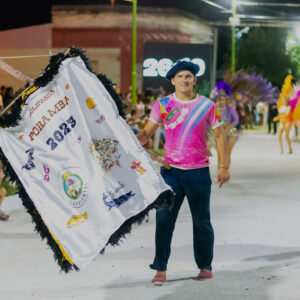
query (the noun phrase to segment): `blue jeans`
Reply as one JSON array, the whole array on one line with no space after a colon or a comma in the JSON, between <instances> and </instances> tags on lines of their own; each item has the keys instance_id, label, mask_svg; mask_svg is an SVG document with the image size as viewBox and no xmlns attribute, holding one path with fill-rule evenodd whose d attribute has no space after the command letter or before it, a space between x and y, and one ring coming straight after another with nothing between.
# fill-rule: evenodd
<instances>
[{"instance_id":1,"label":"blue jeans","mask_svg":"<svg viewBox=\"0 0 300 300\"><path fill-rule=\"evenodd\" d=\"M185 197L187 197L192 216L193 224L193 238L194 258L199 269L205 269L212 270L211 265L213 257L214 239L214 232L210 220L210 207L211 179L208 167L190 170L185 170L174 168L168 170L162 166L161 174L167 184L171 186L175 194L174 206L170 209L165 209L157 210L156 215L155 252L154 262L150 266L151 269L164 271L167 270L167 265L171 250L171 242L176 220L181 206Z\"/></svg>"}]
</instances>

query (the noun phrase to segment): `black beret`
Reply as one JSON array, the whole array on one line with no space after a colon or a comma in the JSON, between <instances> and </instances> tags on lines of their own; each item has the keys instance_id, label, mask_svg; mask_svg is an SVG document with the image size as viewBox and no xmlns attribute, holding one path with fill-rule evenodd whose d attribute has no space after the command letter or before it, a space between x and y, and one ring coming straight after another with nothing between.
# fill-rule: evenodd
<instances>
[{"instance_id":1,"label":"black beret","mask_svg":"<svg viewBox=\"0 0 300 300\"><path fill-rule=\"evenodd\" d=\"M165 77L167 78L165 79L171 80L176 74L178 72L182 70L187 70L191 72L194 76L198 73L200 68L199 67L198 65L191 62L185 61L177 61L173 66L167 73Z\"/></svg>"}]
</instances>

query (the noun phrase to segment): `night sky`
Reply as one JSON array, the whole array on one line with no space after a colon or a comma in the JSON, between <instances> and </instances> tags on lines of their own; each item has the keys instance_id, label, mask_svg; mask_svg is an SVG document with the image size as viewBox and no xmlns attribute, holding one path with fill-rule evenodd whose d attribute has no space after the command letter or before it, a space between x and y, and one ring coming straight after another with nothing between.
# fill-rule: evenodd
<instances>
[{"instance_id":1,"label":"night sky","mask_svg":"<svg viewBox=\"0 0 300 300\"><path fill-rule=\"evenodd\" d=\"M91 4L95 5L100 4L110 4L110 0L44 0L40 1L34 0L29 0L25 1L19 0L6 0L1 2L0 13L0 30L47 23L51 22L51 5L86 5ZM200 0L138 0L138 6L174 7L197 15L203 19L215 21L227 21L231 13L225 13L221 11L221 9L208 4ZM248 15L280 16L288 20L300 20L300 7L268 6L248 6L240 5L237 12L241 14ZM286 1L274 0L265 0L261 1L253 1L251 2L266 3L278 3L282 5L287 3L300 4L300 0L290 0ZM231 0L212 0L210 1L217 4L228 10L231 6ZM115 4L130 5L132 4L123 0L115 0Z\"/></svg>"},{"instance_id":2,"label":"night sky","mask_svg":"<svg viewBox=\"0 0 300 300\"><path fill-rule=\"evenodd\" d=\"M0 14L0 30L2 30L47 23L51 22L51 5L82 5L95 4L93 5L102 4L110 4L110 0L44 0L40 1L34 0L21 1L7 0L1 3ZM202 18L212 20L217 20L221 18L228 18L222 14L221 15L219 9L204 3L200 0L138 0L138 6L172 7L184 10L195 14ZM115 0L115 4L130 5L132 4L123 0ZM230 0L220 0L214 2L227 3L230 7Z\"/></svg>"},{"instance_id":3,"label":"night sky","mask_svg":"<svg viewBox=\"0 0 300 300\"><path fill-rule=\"evenodd\" d=\"M51 22L51 1L49 0L37 1L31 0L19 2L15 1L8 1L10 0L1 3L0 16L0 30L12 29L17 28L28 26L43 24Z\"/></svg>"},{"instance_id":4,"label":"night sky","mask_svg":"<svg viewBox=\"0 0 300 300\"><path fill-rule=\"evenodd\" d=\"M85 5L110 4L111 0L44 0L40 1L34 0L29 0L25 1L19 0L6 0L1 2L0 13L0 30L16 28L47 23L51 22L51 5ZM211 1L228 10L223 13L221 9L208 4L200 0L138 0L138 7L144 6L165 7L172 7L192 13L204 19L211 21L228 21L230 14L231 0L219 0ZM287 20L295 20L300 21L300 7L266 6L249 6L239 5L237 11L239 13L245 15L275 16L283 18ZM264 0L262 1L251 1L261 3L278 3L282 5L289 3L300 4L300 0L290 0L286 1L272 0ZM132 4L124 0L115 0L115 4L130 5Z\"/></svg>"}]
</instances>

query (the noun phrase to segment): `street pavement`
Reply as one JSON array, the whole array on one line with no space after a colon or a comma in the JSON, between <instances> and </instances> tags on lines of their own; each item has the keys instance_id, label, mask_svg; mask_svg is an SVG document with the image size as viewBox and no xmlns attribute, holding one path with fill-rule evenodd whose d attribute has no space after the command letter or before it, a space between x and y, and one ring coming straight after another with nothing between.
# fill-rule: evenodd
<instances>
[{"instance_id":1,"label":"street pavement","mask_svg":"<svg viewBox=\"0 0 300 300\"><path fill-rule=\"evenodd\" d=\"M192 225L190 212L186 201L181 209L175 230L172 245L172 252L168 267L168 282L162 287L152 286L151 282L154 272L147 266L152 262L154 251L155 213L151 212L147 223L134 227L131 233L119 247L107 247L104 255L100 255L83 270L67 274L61 273L53 258L52 252L35 232L29 216L22 207L18 197L9 197L4 200L3 208L10 212L9 222L0 222L0 300L54 299L71 300L150 299L163 299L248 300L281 300L300 299L299 279L300 275L300 143L293 143L294 155L280 154L276 136L268 135L263 131L247 131L242 134L232 153L231 181L220 189L213 182L211 207L212 221L215 232L215 256L213 264L214 278L206 281L195 281L198 271L194 261L192 247ZM211 160L211 174L214 182L216 177L216 157L215 152Z\"/></svg>"}]
</instances>

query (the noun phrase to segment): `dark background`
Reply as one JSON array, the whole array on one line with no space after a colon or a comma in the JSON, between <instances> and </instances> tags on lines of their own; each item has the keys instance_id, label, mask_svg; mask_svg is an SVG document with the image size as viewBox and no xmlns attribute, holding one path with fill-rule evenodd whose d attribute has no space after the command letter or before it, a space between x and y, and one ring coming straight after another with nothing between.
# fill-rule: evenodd
<instances>
[{"instance_id":1,"label":"dark background","mask_svg":"<svg viewBox=\"0 0 300 300\"><path fill-rule=\"evenodd\" d=\"M149 43L144 45L144 60L148 58L154 58L158 61L163 58L167 58L171 59L175 63L179 59L183 59L181 53L185 53L185 57L189 57L191 60L195 58L200 58L204 60L206 66L205 73L201 76L198 77L197 83L200 84L204 80L210 81L210 80L212 49L212 45L194 44L183 44ZM143 77L144 89L151 88L159 88L161 85L165 91L169 92L173 89L171 85L168 80L162 80L162 77L159 76L155 77Z\"/></svg>"},{"instance_id":2,"label":"dark background","mask_svg":"<svg viewBox=\"0 0 300 300\"><path fill-rule=\"evenodd\" d=\"M52 22L51 21L51 5L85 5L110 4L111 0L44 0L40 1L34 0L29 0L25 1L19 0L1 1L0 14L0 30L15 28ZM206 3L200 0L138 0L138 6L173 7L192 13L203 19L211 21L228 21L230 14L231 0L216 0L212 2L228 10L226 13L222 9ZM281 6L277 7L271 6L239 6L237 12L246 15L260 15L289 20L291 21L300 20L300 7L289 7ZM272 0L256 0L251 2L278 3L282 5L289 3L300 4L300 0L290 0L286 1ZM122 0L115 0L115 5L131 5L130 2ZM251 21L251 18L246 18L245 21ZM257 19L256 22L262 22Z\"/></svg>"},{"instance_id":3,"label":"dark background","mask_svg":"<svg viewBox=\"0 0 300 300\"><path fill-rule=\"evenodd\" d=\"M91 4L110 5L112 0L44 0L40 1L34 0L7 0L1 1L0 14L0 30L3 30L48 23L51 23L51 5L87 5ZM146 6L165 7L169 7L176 8L195 15L209 22L218 22L219 33L218 44L218 68L222 67L224 60L224 55L230 51L230 45L231 33L228 20L231 15L230 9L231 7L231 0L220 0L210 1L220 7L218 7L208 4L201 0L138 0L138 7ZM283 20L292 21L300 21L300 7L270 6L238 6L237 12L247 17L242 19L244 24L257 23L268 24L271 22L280 24ZM289 3L300 4L300 0L278 1L280 0L256 0L251 2L268 3L278 3L282 5ZM123 0L115 0L115 5L132 5L130 2ZM273 18L273 20L257 19L253 19L252 15L267 16Z\"/></svg>"}]
</instances>

